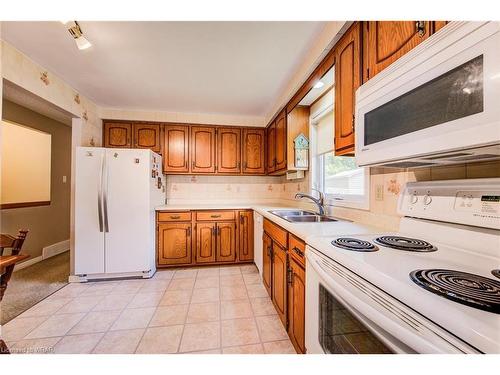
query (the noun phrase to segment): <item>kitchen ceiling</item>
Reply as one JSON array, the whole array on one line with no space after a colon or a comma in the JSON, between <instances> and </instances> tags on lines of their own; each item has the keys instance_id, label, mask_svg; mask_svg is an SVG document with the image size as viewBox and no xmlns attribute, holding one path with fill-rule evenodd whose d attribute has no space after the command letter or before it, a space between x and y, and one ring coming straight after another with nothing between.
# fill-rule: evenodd
<instances>
[{"instance_id":1,"label":"kitchen ceiling","mask_svg":"<svg viewBox=\"0 0 500 375\"><path fill-rule=\"evenodd\" d=\"M38 63L60 76L76 89L103 107L194 113L232 114L254 116L266 116L274 102L327 22L91 22L79 21L85 37L92 43L92 47L82 51L78 50L73 39L60 21L48 22L2 22L2 38Z\"/></svg>"}]
</instances>

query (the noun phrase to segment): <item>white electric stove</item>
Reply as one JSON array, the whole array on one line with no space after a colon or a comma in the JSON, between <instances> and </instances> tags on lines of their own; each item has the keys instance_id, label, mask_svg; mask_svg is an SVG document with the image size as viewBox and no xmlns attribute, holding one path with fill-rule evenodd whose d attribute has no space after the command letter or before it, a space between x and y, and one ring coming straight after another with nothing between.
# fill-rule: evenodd
<instances>
[{"instance_id":1,"label":"white electric stove","mask_svg":"<svg viewBox=\"0 0 500 375\"><path fill-rule=\"evenodd\" d=\"M390 352L413 353L500 353L500 226L500 179L463 180L408 183L399 200L398 210L403 216L399 233L386 233L308 237L306 284L306 346L309 353L385 353Z\"/></svg>"}]
</instances>

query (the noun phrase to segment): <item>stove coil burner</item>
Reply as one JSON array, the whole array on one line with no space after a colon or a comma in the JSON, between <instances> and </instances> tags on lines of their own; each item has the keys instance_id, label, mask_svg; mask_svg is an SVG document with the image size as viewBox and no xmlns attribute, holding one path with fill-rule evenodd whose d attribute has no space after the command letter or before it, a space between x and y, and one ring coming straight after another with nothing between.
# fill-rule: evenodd
<instances>
[{"instance_id":1,"label":"stove coil burner","mask_svg":"<svg viewBox=\"0 0 500 375\"><path fill-rule=\"evenodd\" d=\"M426 270L417 270L410 273L410 278L419 286L431 292L456 302L472 307L497 314L500 314L500 282L496 280L477 275L459 271L442 269L428 269Z\"/></svg>"},{"instance_id":2,"label":"stove coil burner","mask_svg":"<svg viewBox=\"0 0 500 375\"><path fill-rule=\"evenodd\" d=\"M395 249L407 251L422 252L430 252L435 251L438 249L431 244L425 241L417 239L398 236L382 236L375 239L374 241L380 245L383 246Z\"/></svg>"},{"instance_id":3,"label":"stove coil burner","mask_svg":"<svg viewBox=\"0 0 500 375\"><path fill-rule=\"evenodd\" d=\"M498 278L500 278L500 269L495 269L491 271L492 275L493 275Z\"/></svg>"},{"instance_id":4,"label":"stove coil burner","mask_svg":"<svg viewBox=\"0 0 500 375\"><path fill-rule=\"evenodd\" d=\"M331 242L333 245L347 250L365 252L370 252L377 251L378 247L371 243L367 241L361 240L355 238L341 237L343 238L338 238Z\"/></svg>"}]
</instances>

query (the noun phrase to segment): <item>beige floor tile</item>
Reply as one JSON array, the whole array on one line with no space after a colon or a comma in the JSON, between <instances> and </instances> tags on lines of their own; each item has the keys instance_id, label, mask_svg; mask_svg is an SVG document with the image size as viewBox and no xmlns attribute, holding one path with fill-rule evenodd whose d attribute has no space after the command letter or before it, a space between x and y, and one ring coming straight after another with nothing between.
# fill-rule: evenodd
<instances>
[{"instance_id":1,"label":"beige floor tile","mask_svg":"<svg viewBox=\"0 0 500 375\"><path fill-rule=\"evenodd\" d=\"M259 274L257 273L250 273L246 274L243 274L243 278L246 285L257 284L261 284L262 282L262 281Z\"/></svg>"},{"instance_id":2,"label":"beige floor tile","mask_svg":"<svg viewBox=\"0 0 500 375\"><path fill-rule=\"evenodd\" d=\"M276 341L263 343L264 348L264 352L267 354L297 354L290 340L283 340L279 341Z\"/></svg>"},{"instance_id":3,"label":"beige floor tile","mask_svg":"<svg viewBox=\"0 0 500 375\"><path fill-rule=\"evenodd\" d=\"M258 273L258 271L257 267L253 264L248 264L250 265L246 265L240 266L241 273L244 274L249 274Z\"/></svg>"},{"instance_id":4,"label":"beige floor tile","mask_svg":"<svg viewBox=\"0 0 500 375\"><path fill-rule=\"evenodd\" d=\"M86 290L85 290L80 294L78 295L85 296L102 296L110 294L119 284L101 284L100 282L97 282L90 284Z\"/></svg>"},{"instance_id":5,"label":"beige floor tile","mask_svg":"<svg viewBox=\"0 0 500 375\"><path fill-rule=\"evenodd\" d=\"M92 333L90 334L74 335L64 336L54 347L54 352L57 354L80 354L91 353L92 351L101 339L105 333Z\"/></svg>"},{"instance_id":6,"label":"beige floor tile","mask_svg":"<svg viewBox=\"0 0 500 375\"><path fill-rule=\"evenodd\" d=\"M138 293L145 293L160 292L164 292L167 288L170 282L170 279L164 279L166 280L161 279L155 280L147 280L139 290Z\"/></svg>"},{"instance_id":7,"label":"beige floor tile","mask_svg":"<svg viewBox=\"0 0 500 375\"><path fill-rule=\"evenodd\" d=\"M162 306L169 305L188 304L190 301L192 293L192 290L172 290L174 291L167 290L160 301L159 305Z\"/></svg>"},{"instance_id":8,"label":"beige floor tile","mask_svg":"<svg viewBox=\"0 0 500 375\"><path fill-rule=\"evenodd\" d=\"M142 280L125 280L123 281L113 289L113 294L134 294L138 292L145 283L145 281L141 279Z\"/></svg>"},{"instance_id":9,"label":"beige floor tile","mask_svg":"<svg viewBox=\"0 0 500 375\"><path fill-rule=\"evenodd\" d=\"M225 286L221 287L221 300L225 301L230 300L244 299L248 298L248 295L246 290L244 286Z\"/></svg>"},{"instance_id":10,"label":"beige floor tile","mask_svg":"<svg viewBox=\"0 0 500 375\"><path fill-rule=\"evenodd\" d=\"M262 342L285 340L288 338L286 331L277 315L271 315L269 316L264 316L256 317L257 324Z\"/></svg>"},{"instance_id":11,"label":"beige floor tile","mask_svg":"<svg viewBox=\"0 0 500 375\"><path fill-rule=\"evenodd\" d=\"M53 298L64 298L75 297L81 294L87 290L90 286L89 284L85 283L70 283L56 292L50 297Z\"/></svg>"},{"instance_id":12,"label":"beige floor tile","mask_svg":"<svg viewBox=\"0 0 500 375\"><path fill-rule=\"evenodd\" d=\"M195 281L195 279L193 278L182 278L178 279L172 279L167 289L168 290L188 290L193 289Z\"/></svg>"},{"instance_id":13,"label":"beige floor tile","mask_svg":"<svg viewBox=\"0 0 500 375\"><path fill-rule=\"evenodd\" d=\"M186 317L189 305L185 304L186 305L159 306L156 310L149 324L150 328L151 327L174 325L184 324L186 320Z\"/></svg>"},{"instance_id":14,"label":"beige floor tile","mask_svg":"<svg viewBox=\"0 0 500 375\"><path fill-rule=\"evenodd\" d=\"M61 338L62 337L50 337L52 338L31 339L23 340L16 342L12 345L9 345L9 350L11 354L50 354L54 353L54 347Z\"/></svg>"},{"instance_id":15,"label":"beige floor tile","mask_svg":"<svg viewBox=\"0 0 500 375\"><path fill-rule=\"evenodd\" d=\"M191 303L215 302L220 300L220 290L217 288L207 288L203 289L195 289L192 294Z\"/></svg>"},{"instance_id":16,"label":"beige floor tile","mask_svg":"<svg viewBox=\"0 0 500 375\"><path fill-rule=\"evenodd\" d=\"M73 313L75 314L70 314L54 315L50 317L28 334L25 338L28 339L43 338L50 337L63 336L81 320L85 315L85 313Z\"/></svg>"},{"instance_id":17,"label":"beige floor tile","mask_svg":"<svg viewBox=\"0 0 500 375\"><path fill-rule=\"evenodd\" d=\"M194 351L193 352L181 353L182 354L188 355L191 354L211 354L222 354L221 350L219 349L212 349L212 350Z\"/></svg>"},{"instance_id":18,"label":"beige floor tile","mask_svg":"<svg viewBox=\"0 0 500 375\"><path fill-rule=\"evenodd\" d=\"M218 321L220 318L220 306L219 302L208 302L210 303L193 304L189 305L189 308L187 316L187 323L197 323L214 321Z\"/></svg>"},{"instance_id":19,"label":"beige floor tile","mask_svg":"<svg viewBox=\"0 0 500 375\"><path fill-rule=\"evenodd\" d=\"M180 349L181 352L215 349L220 347L220 322L207 322L208 323L185 324L184 330L181 342Z\"/></svg>"},{"instance_id":20,"label":"beige floor tile","mask_svg":"<svg viewBox=\"0 0 500 375\"><path fill-rule=\"evenodd\" d=\"M132 329L143 328L147 327L155 311L155 308L136 308L134 309L129 309L123 310L121 314L115 322L111 327L110 330L123 330Z\"/></svg>"},{"instance_id":21,"label":"beige floor tile","mask_svg":"<svg viewBox=\"0 0 500 375\"><path fill-rule=\"evenodd\" d=\"M174 275L173 278L173 279L192 278L196 278L198 270L194 269L178 269L180 270L176 270Z\"/></svg>"},{"instance_id":22,"label":"beige floor tile","mask_svg":"<svg viewBox=\"0 0 500 375\"><path fill-rule=\"evenodd\" d=\"M93 309L93 311L102 311L121 310L125 308L130 302L134 298L134 294L110 294L103 297L99 302Z\"/></svg>"},{"instance_id":23,"label":"beige floor tile","mask_svg":"<svg viewBox=\"0 0 500 375\"><path fill-rule=\"evenodd\" d=\"M221 267L220 270L220 276L233 275L237 274L241 274L241 271L239 266L227 266L225 267Z\"/></svg>"},{"instance_id":24,"label":"beige floor tile","mask_svg":"<svg viewBox=\"0 0 500 375\"><path fill-rule=\"evenodd\" d=\"M220 276L220 284L224 286L243 286L244 284L244 280L242 274L237 274L239 275L224 275Z\"/></svg>"},{"instance_id":25,"label":"beige floor tile","mask_svg":"<svg viewBox=\"0 0 500 375\"><path fill-rule=\"evenodd\" d=\"M251 344L256 344L260 342L259 336L256 324L253 318L247 318L241 319L229 320L221 321L222 340L222 346L224 347L246 345Z\"/></svg>"},{"instance_id":26,"label":"beige floor tile","mask_svg":"<svg viewBox=\"0 0 500 375\"><path fill-rule=\"evenodd\" d=\"M80 296L73 299L73 300L66 304L58 310L57 310L56 314L63 314L74 313L87 312L93 309L100 300L104 297L100 296Z\"/></svg>"},{"instance_id":27,"label":"beige floor tile","mask_svg":"<svg viewBox=\"0 0 500 375\"><path fill-rule=\"evenodd\" d=\"M248 292L248 296L251 298L262 297L268 297L268 293L263 285L259 283L260 284L254 284L246 285L246 288Z\"/></svg>"},{"instance_id":28,"label":"beige floor tile","mask_svg":"<svg viewBox=\"0 0 500 375\"><path fill-rule=\"evenodd\" d=\"M210 288L219 288L220 279L217 275L216 277L197 278L194 287L195 289Z\"/></svg>"},{"instance_id":29,"label":"beige floor tile","mask_svg":"<svg viewBox=\"0 0 500 375\"><path fill-rule=\"evenodd\" d=\"M175 272L174 270L158 270L155 275L154 274L153 280L161 279L162 280L167 280L172 279Z\"/></svg>"},{"instance_id":30,"label":"beige floor tile","mask_svg":"<svg viewBox=\"0 0 500 375\"><path fill-rule=\"evenodd\" d=\"M10 321L6 324L1 327L1 334L3 339L7 341L15 341L23 339L25 336L38 327L46 320L48 319L46 316L38 317L17 317Z\"/></svg>"},{"instance_id":31,"label":"beige floor tile","mask_svg":"<svg viewBox=\"0 0 500 375\"><path fill-rule=\"evenodd\" d=\"M228 347L223 349L223 354L264 354L264 351L262 346L259 342L259 344L244 345L242 346Z\"/></svg>"},{"instance_id":32,"label":"beige floor tile","mask_svg":"<svg viewBox=\"0 0 500 375\"><path fill-rule=\"evenodd\" d=\"M116 320L121 313L121 310L115 310L111 311L94 311L90 312L68 332L70 335L91 333L106 332L112 325Z\"/></svg>"},{"instance_id":33,"label":"beige floor tile","mask_svg":"<svg viewBox=\"0 0 500 375\"><path fill-rule=\"evenodd\" d=\"M56 298L52 299L47 299L43 300L26 311L19 316L21 317L44 316L52 315L58 310L69 302L73 300L73 298Z\"/></svg>"},{"instance_id":34,"label":"beige floor tile","mask_svg":"<svg viewBox=\"0 0 500 375\"><path fill-rule=\"evenodd\" d=\"M177 353L183 330L183 325L175 325L173 326L163 327L147 328L136 350L136 353L144 354Z\"/></svg>"},{"instance_id":35,"label":"beige floor tile","mask_svg":"<svg viewBox=\"0 0 500 375\"><path fill-rule=\"evenodd\" d=\"M151 307L156 307L159 303L162 297L163 297L163 293L153 292L155 293L139 293L134 296L134 297L127 306L127 308Z\"/></svg>"},{"instance_id":36,"label":"beige floor tile","mask_svg":"<svg viewBox=\"0 0 500 375\"><path fill-rule=\"evenodd\" d=\"M221 320L244 318L248 318L253 316L252 309L249 300L236 300L232 301L221 301Z\"/></svg>"},{"instance_id":37,"label":"beige floor tile","mask_svg":"<svg viewBox=\"0 0 500 375\"><path fill-rule=\"evenodd\" d=\"M199 269L197 273L197 279L205 278L210 277L219 277L220 273L220 271L219 267L209 267L207 268Z\"/></svg>"},{"instance_id":38,"label":"beige floor tile","mask_svg":"<svg viewBox=\"0 0 500 375\"><path fill-rule=\"evenodd\" d=\"M118 354L129 354L134 353L142 337L145 330L143 329L134 329L136 330L131 330L111 331L107 332L101 340L96 347L93 352L95 353Z\"/></svg>"},{"instance_id":39,"label":"beige floor tile","mask_svg":"<svg viewBox=\"0 0 500 375\"><path fill-rule=\"evenodd\" d=\"M255 316L258 316L273 315L277 314L276 310L270 298L268 297L265 297L261 298L251 298L250 301Z\"/></svg>"}]
</instances>

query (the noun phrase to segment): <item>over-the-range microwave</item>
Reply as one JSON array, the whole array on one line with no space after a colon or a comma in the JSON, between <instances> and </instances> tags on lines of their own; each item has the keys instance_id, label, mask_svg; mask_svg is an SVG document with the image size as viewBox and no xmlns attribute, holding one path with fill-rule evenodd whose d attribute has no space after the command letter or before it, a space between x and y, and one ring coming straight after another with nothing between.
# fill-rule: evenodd
<instances>
[{"instance_id":1,"label":"over-the-range microwave","mask_svg":"<svg viewBox=\"0 0 500 375\"><path fill-rule=\"evenodd\" d=\"M500 22L452 22L359 88L356 93L355 141L357 165L362 166L384 165L388 167L409 168L500 159Z\"/></svg>"}]
</instances>

